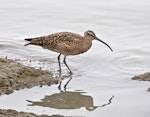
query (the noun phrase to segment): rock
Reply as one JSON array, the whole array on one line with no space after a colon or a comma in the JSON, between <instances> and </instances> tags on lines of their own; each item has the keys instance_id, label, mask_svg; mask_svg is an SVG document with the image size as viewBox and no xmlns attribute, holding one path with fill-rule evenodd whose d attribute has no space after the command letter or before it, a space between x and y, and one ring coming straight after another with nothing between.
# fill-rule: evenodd
<instances>
[{"instance_id":1,"label":"rock","mask_svg":"<svg viewBox=\"0 0 150 117\"><path fill-rule=\"evenodd\" d=\"M149 72L139 75L133 77L132 79L135 80L146 81L150 81L150 72Z\"/></svg>"},{"instance_id":2,"label":"rock","mask_svg":"<svg viewBox=\"0 0 150 117\"><path fill-rule=\"evenodd\" d=\"M148 72L146 73L132 77L133 80L146 81L150 81L150 72ZM150 91L150 87L149 86L148 91Z\"/></svg>"},{"instance_id":3,"label":"rock","mask_svg":"<svg viewBox=\"0 0 150 117\"><path fill-rule=\"evenodd\" d=\"M149 86L148 91L150 91L150 87Z\"/></svg>"}]
</instances>

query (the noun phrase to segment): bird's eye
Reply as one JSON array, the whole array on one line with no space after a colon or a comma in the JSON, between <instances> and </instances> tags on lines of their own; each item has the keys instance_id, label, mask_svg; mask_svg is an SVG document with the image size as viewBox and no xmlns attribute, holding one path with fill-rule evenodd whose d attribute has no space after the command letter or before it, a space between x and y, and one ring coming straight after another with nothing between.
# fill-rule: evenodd
<instances>
[{"instance_id":1,"label":"bird's eye","mask_svg":"<svg viewBox=\"0 0 150 117\"><path fill-rule=\"evenodd\" d=\"M93 37L95 36L91 33L88 33L88 35Z\"/></svg>"}]
</instances>

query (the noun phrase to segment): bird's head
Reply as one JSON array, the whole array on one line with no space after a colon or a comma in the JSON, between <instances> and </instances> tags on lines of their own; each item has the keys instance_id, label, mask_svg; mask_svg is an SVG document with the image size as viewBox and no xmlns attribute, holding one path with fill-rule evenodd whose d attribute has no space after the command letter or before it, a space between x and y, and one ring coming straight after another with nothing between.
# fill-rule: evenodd
<instances>
[{"instance_id":1,"label":"bird's head","mask_svg":"<svg viewBox=\"0 0 150 117\"><path fill-rule=\"evenodd\" d=\"M106 43L97 37L93 31L89 30L84 33L84 38L91 39L92 40L96 40L101 42L107 46L107 48L108 46L110 50L113 51L111 47Z\"/></svg>"}]
</instances>

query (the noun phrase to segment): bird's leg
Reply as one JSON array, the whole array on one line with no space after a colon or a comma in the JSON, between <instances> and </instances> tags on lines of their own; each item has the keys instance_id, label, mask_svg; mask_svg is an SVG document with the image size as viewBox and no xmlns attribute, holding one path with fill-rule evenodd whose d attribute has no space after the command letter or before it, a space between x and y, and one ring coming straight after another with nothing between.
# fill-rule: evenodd
<instances>
[{"instance_id":1,"label":"bird's leg","mask_svg":"<svg viewBox=\"0 0 150 117\"><path fill-rule=\"evenodd\" d=\"M64 60L63 61L66 66L68 69L70 73L71 75L72 73L72 72L68 66L66 62L66 56L64 56Z\"/></svg>"},{"instance_id":2,"label":"bird's leg","mask_svg":"<svg viewBox=\"0 0 150 117\"><path fill-rule=\"evenodd\" d=\"M66 92L67 86L72 79L72 74L71 74L69 79L65 85L64 84L64 89Z\"/></svg>"},{"instance_id":3,"label":"bird's leg","mask_svg":"<svg viewBox=\"0 0 150 117\"><path fill-rule=\"evenodd\" d=\"M58 58L59 70L60 74L61 72L61 67L60 58L61 54L59 54L57 58Z\"/></svg>"},{"instance_id":4,"label":"bird's leg","mask_svg":"<svg viewBox=\"0 0 150 117\"><path fill-rule=\"evenodd\" d=\"M60 83L58 87L59 90L61 90L61 86L62 82L61 80Z\"/></svg>"}]
</instances>

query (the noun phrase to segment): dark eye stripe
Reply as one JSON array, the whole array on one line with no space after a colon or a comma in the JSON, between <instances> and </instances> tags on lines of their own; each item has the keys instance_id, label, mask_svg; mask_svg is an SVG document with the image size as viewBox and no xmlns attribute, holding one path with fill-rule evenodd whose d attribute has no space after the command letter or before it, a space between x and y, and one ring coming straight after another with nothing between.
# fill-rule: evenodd
<instances>
[{"instance_id":1,"label":"dark eye stripe","mask_svg":"<svg viewBox=\"0 0 150 117\"><path fill-rule=\"evenodd\" d=\"M93 32L88 32L88 35L92 36L93 38L94 36Z\"/></svg>"}]
</instances>

